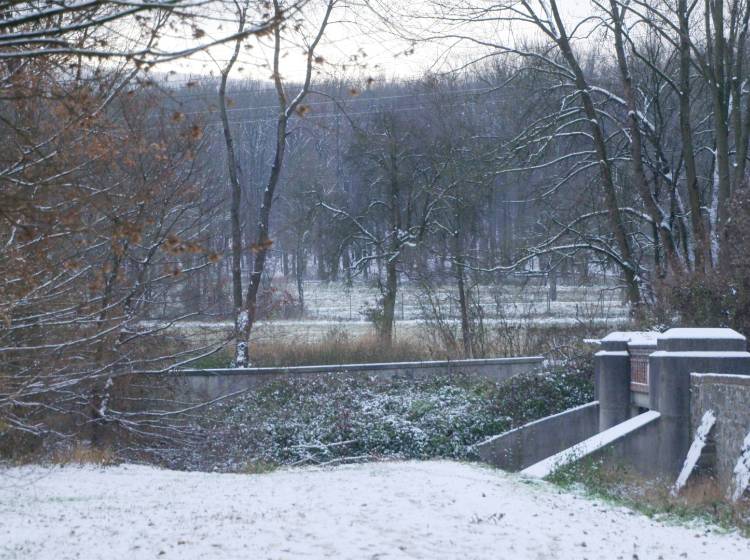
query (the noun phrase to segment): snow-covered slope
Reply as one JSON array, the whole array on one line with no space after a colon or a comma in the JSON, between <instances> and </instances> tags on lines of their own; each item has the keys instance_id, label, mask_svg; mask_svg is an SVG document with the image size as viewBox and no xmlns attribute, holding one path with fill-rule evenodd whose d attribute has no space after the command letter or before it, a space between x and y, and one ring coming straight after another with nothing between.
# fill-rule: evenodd
<instances>
[{"instance_id":1,"label":"snow-covered slope","mask_svg":"<svg viewBox=\"0 0 750 560\"><path fill-rule=\"evenodd\" d=\"M258 475L187 473L136 466L105 468L23 468L0 471L0 558L55 559L221 558L226 559L307 558L543 559L700 558L729 560L750 558L750 542L734 534L717 534L710 528L667 525L629 511L560 491L545 482L533 482L479 466L443 461L374 463L327 469L290 470Z\"/></svg>"}]
</instances>

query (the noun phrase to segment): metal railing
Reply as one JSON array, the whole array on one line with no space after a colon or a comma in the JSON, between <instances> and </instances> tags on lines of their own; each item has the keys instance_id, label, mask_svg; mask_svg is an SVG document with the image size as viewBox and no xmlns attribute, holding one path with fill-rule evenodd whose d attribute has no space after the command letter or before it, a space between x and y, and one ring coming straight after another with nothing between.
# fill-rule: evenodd
<instances>
[{"instance_id":1,"label":"metal railing","mask_svg":"<svg viewBox=\"0 0 750 560\"><path fill-rule=\"evenodd\" d=\"M631 356L631 391L636 392L645 393L649 393L649 354L654 350L650 349L646 352L642 352L632 349L630 350Z\"/></svg>"}]
</instances>

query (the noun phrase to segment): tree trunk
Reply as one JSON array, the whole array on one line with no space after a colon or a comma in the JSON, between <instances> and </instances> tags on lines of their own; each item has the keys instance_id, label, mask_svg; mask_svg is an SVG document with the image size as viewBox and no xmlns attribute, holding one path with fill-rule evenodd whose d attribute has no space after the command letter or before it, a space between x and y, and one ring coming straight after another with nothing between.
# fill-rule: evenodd
<instances>
[{"instance_id":1,"label":"tree trunk","mask_svg":"<svg viewBox=\"0 0 750 560\"><path fill-rule=\"evenodd\" d=\"M381 341L388 347L392 346L393 340L393 332L395 313L395 309L397 294L397 286L398 276L396 259L393 259L386 262L386 280L385 289L383 295L383 312L381 322L379 326L379 333Z\"/></svg>"},{"instance_id":2,"label":"tree trunk","mask_svg":"<svg viewBox=\"0 0 750 560\"><path fill-rule=\"evenodd\" d=\"M690 55L689 24L687 10L687 0L678 0L678 15L680 31L680 93L679 97L680 113L680 129L682 144L682 155L685 163L686 185L690 210L694 245L694 266L696 271L705 272L710 266L710 246L701 209L701 201L694 150L693 137L690 113Z\"/></svg>"},{"instance_id":3,"label":"tree trunk","mask_svg":"<svg viewBox=\"0 0 750 560\"><path fill-rule=\"evenodd\" d=\"M550 266L548 274L548 298L550 302L557 301L557 270L554 266Z\"/></svg>"},{"instance_id":4,"label":"tree trunk","mask_svg":"<svg viewBox=\"0 0 750 560\"><path fill-rule=\"evenodd\" d=\"M748 132L750 132L750 95L746 100L745 116L743 121L742 102L742 92L744 84L745 60L748 26L750 22L750 4L745 3L744 13L742 18L741 31L737 39L735 46L736 57L734 63L731 82L734 109L732 113L732 125L734 132L736 151L733 181L733 188L738 188L744 180L748 150Z\"/></svg>"},{"instance_id":5,"label":"tree trunk","mask_svg":"<svg viewBox=\"0 0 750 560\"><path fill-rule=\"evenodd\" d=\"M582 70L570 45L558 8L556 0L551 0L550 4L558 31L556 41L564 58L573 72L576 86L581 96L584 111L589 122L599 165L605 196L605 203L610 226L620 253L620 267L626 282L628 299L632 306L637 309L640 305L641 301L638 274L630 245L619 207L616 190L612 176L611 163L608 157L606 142L590 92L589 87Z\"/></svg>"},{"instance_id":6,"label":"tree trunk","mask_svg":"<svg viewBox=\"0 0 750 560\"><path fill-rule=\"evenodd\" d=\"M274 193L279 181L285 153L288 116L282 112L277 121L277 139L274 160L268 182L264 191L262 201L255 242L252 249L254 253L253 268L245 299L245 309L247 320L242 329L243 339L246 345L245 349L249 348L249 337L257 316L257 299L267 258L272 242L269 236L271 211Z\"/></svg>"},{"instance_id":7,"label":"tree trunk","mask_svg":"<svg viewBox=\"0 0 750 560\"><path fill-rule=\"evenodd\" d=\"M618 0L610 0L611 15L614 26L615 45L621 81L628 110L628 127L630 134L630 148L634 179L639 194L658 234L658 238L664 248L667 263L672 272L678 274L682 272L683 266L678 254L672 231L663 211L657 204L649 187L643 164L643 150L638 115L638 110L629 67L627 61L623 37L622 20L624 16L625 8L621 11L618 5Z\"/></svg>"},{"instance_id":8,"label":"tree trunk","mask_svg":"<svg viewBox=\"0 0 750 560\"><path fill-rule=\"evenodd\" d=\"M461 330L463 353L464 358L473 358L473 340L471 327L469 307L465 284L465 266L463 244L463 229L462 225L463 221L460 211L457 208L454 214L455 226L453 237L453 255L452 262L453 272L455 276L458 295L458 301L461 324Z\"/></svg>"},{"instance_id":9,"label":"tree trunk","mask_svg":"<svg viewBox=\"0 0 750 560\"><path fill-rule=\"evenodd\" d=\"M713 70L710 82L713 103L716 162L718 181L718 191L713 195L718 197L714 203L716 208L716 215L712 216L715 222L711 224L713 235L718 244L717 252L714 256L719 263L726 259L721 258L723 252L721 240L723 236L728 217L729 200L731 195L730 172L730 151L727 96L725 76L726 55L724 29L723 1L714 1L706 0L707 20L707 33L710 33L709 25L709 16L713 23L712 62Z\"/></svg>"},{"instance_id":10,"label":"tree trunk","mask_svg":"<svg viewBox=\"0 0 750 560\"><path fill-rule=\"evenodd\" d=\"M470 319L468 305L468 301L465 288L464 267L463 259L458 255L454 263L457 282L459 304L461 319L462 339L464 358L473 358L473 353L472 336Z\"/></svg>"},{"instance_id":11,"label":"tree trunk","mask_svg":"<svg viewBox=\"0 0 750 560\"><path fill-rule=\"evenodd\" d=\"M301 239L298 240L297 249L295 255L295 272L298 296L300 315L303 316L305 307L304 292L304 278L306 266L304 250Z\"/></svg>"},{"instance_id":12,"label":"tree trunk","mask_svg":"<svg viewBox=\"0 0 750 560\"><path fill-rule=\"evenodd\" d=\"M232 242L232 299L234 315L234 334L235 348L234 367L243 367L248 365L247 347L245 343L244 325L248 320L243 310L242 291L242 242L240 218L241 195L242 191L239 178L240 172L227 112L226 89L229 75L237 59L241 45L241 41L237 39L233 53L227 64L222 70L219 91L219 103L223 133L227 154L227 162L231 188L231 195L230 218ZM244 28L244 12L241 13L239 25L239 32Z\"/></svg>"}]
</instances>

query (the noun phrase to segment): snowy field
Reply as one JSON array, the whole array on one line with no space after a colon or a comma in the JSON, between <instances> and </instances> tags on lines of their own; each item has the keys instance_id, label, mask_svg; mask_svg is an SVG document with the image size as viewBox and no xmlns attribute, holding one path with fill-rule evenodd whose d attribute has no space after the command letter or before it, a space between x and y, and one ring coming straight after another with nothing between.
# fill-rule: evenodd
<instances>
[{"instance_id":1,"label":"snowy field","mask_svg":"<svg viewBox=\"0 0 750 560\"><path fill-rule=\"evenodd\" d=\"M473 286L471 293L482 309L484 317L494 319L528 319L549 317L585 320L591 318L620 318L628 315L628 307L624 304L622 291L609 284L586 286L558 285L556 301L549 301L549 288L539 279L534 279L525 284L487 285ZM306 318L321 320L361 320L365 309L376 305L381 293L376 287L362 282L356 282L349 286L341 282L305 282ZM426 302L422 289L416 284L403 283L399 288L396 303L396 319L405 321L422 319L423 306ZM444 314L449 317L459 318L459 310L456 304L457 293L455 287L445 286L435 289L434 297ZM289 284L279 284L277 288L296 296L296 287Z\"/></svg>"},{"instance_id":2,"label":"snowy field","mask_svg":"<svg viewBox=\"0 0 750 560\"><path fill-rule=\"evenodd\" d=\"M616 327L628 321L629 307L623 302L621 290L610 285L578 286L558 285L556 301L549 301L547 287L535 280L532 284L503 286L487 285L475 287L473 293L481 307L485 326L491 328L513 325L531 326L536 325L554 326L589 325ZM343 327L351 338L374 334L373 324L365 318L365 310L377 305L380 291L375 287L358 282L350 286L340 282L336 283L305 282L305 313L303 319L258 321L252 334L256 341L273 340L288 340L298 342L316 342L329 334L333 328ZM396 304L395 335L402 339L418 339L424 335L424 295L416 285L405 284L399 288ZM168 331L209 343L225 339L231 334L232 321L180 321L169 326ZM446 287L437 290L436 299L447 321L458 327L461 321L454 291ZM290 284L279 284L274 287L296 298L296 288ZM147 328L162 327L168 324L162 321L144 321L140 324Z\"/></svg>"},{"instance_id":3,"label":"snowy field","mask_svg":"<svg viewBox=\"0 0 750 560\"><path fill-rule=\"evenodd\" d=\"M237 559L330 558L375 559L395 558L464 559L677 559L747 560L750 556L750 540L703 525L675 525L563 491L543 482L532 482L479 466L445 461L356 464L332 469L286 470L268 474L244 475L176 472L140 466L61 468L26 467L0 471L0 559L64 559L219 558Z\"/></svg>"}]
</instances>

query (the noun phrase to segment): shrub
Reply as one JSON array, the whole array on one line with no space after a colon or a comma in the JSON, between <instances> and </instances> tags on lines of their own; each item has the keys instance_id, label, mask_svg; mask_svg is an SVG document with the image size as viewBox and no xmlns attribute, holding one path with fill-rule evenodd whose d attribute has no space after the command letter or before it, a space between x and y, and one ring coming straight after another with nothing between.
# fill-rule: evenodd
<instances>
[{"instance_id":1,"label":"shrub","mask_svg":"<svg viewBox=\"0 0 750 560\"><path fill-rule=\"evenodd\" d=\"M698 274L686 279L666 281L660 288L661 306L659 320L667 326L679 324L694 327L726 327L731 328L750 336L750 278L733 274L722 274L714 272L709 274Z\"/></svg>"},{"instance_id":2,"label":"shrub","mask_svg":"<svg viewBox=\"0 0 750 560\"><path fill-rule=\"evenodd\" d=\"M421 382L397 380L386 382L333 374L324 378L275 382L235 400L214 405L199 423L205 445L172 460L171 467L234 471L245 469L247 465L285 465L322 464L356 460L388 458L409 459L445 458L474 459L473 445L486 438L526 422L590 401L594 395L589 373L574 371L522 375L502 383L479 381L463 376L448 376Z\"/></svg>"},{"instance_id":3,"label":"shrub","mask_svg":"<svg viewBox=\"0 0 750 560\"><path fill-rule=\"evenodd\" d=\"M78 443L71 446L58 448L51 454L50 459L53 464L66 465L110 465L116 463L115 455L111 448L99 447Z\"/></svg>"},{"instance_id":4,"label":"shrub","mask_svg":"<svg viewBox=\"0 0 750 560\"><path fill-rule=\"evenodd\" d=\"M658 306L654 318L668 327L675 324L699 327L704 326L732 328L746 335L750 335L750 238L746 235L750 228L750 192L745 188L735 191L729 210L729 219L723 232L721 241L722 247L720 267L705 273L697 272L688 277L668 278L656 287Z\"/></svg>"}]
</instances>

